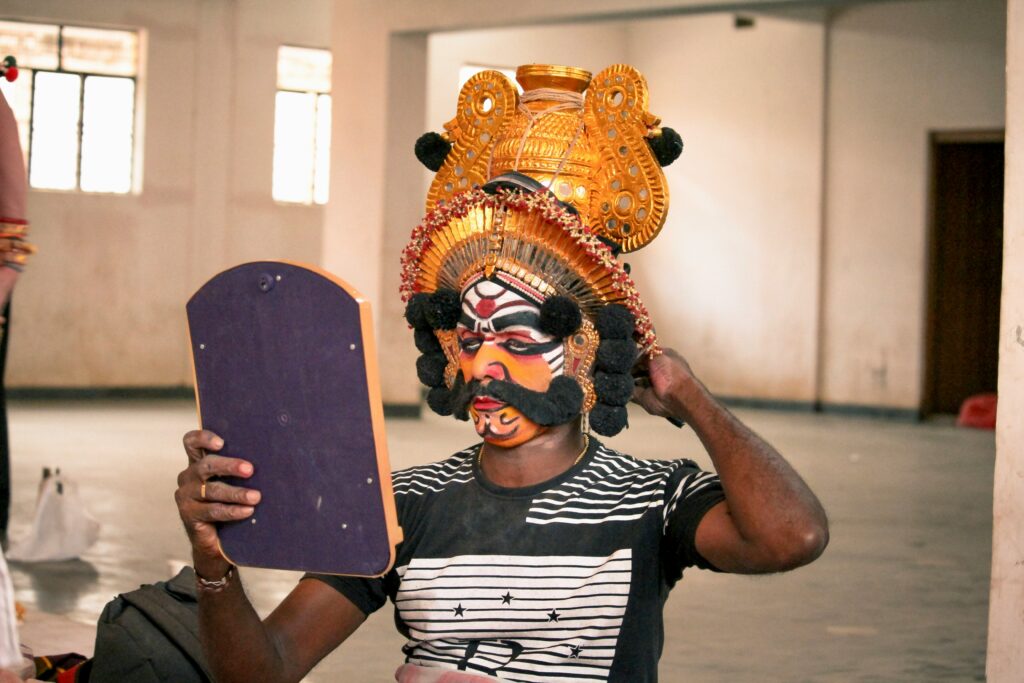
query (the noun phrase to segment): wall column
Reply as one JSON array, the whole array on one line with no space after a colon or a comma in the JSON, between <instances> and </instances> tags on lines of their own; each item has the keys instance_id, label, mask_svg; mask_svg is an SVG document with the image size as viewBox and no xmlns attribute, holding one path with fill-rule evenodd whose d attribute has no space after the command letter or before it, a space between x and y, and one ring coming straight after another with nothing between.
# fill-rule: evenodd
<instances>
[{"instance_id":1,"label":"wall column","mask_svg":"<svg viewBox=\"0 0 1024 683\"><path fill-rule=\"evenodd\" d=\"M1024 680L1024 446L1024 292L1024 0L1009 0L1007 26L1006 151L1004 243L1000 347L994 500L993 546L987 663L987 678L990 683L1009 683Z\"/></svg>"},{"instance_id":2,"label":"wall column","mask_svg":"<svg viewBox=\"0 0 1024 683\"><path fill-rule=\"evenodd\" d=\"M398 297L399 254L424 211L425 172L413 155L414 140L425 130L427 34L422 32L392 33L375 2L335 2L332 21L333 67L332 86L333 102L331 168L331 199L326 210L323 243L323 266L354 286L373 306L383 399L386 404L419 405L420 397L415 368L416 351L403 317L403 307Z\"/></svg>"},{"instance_id":3,"label":"wall column","mask_svg":"<svg viewBox=\"0 0 1024 683\"><path fill-rule=\"evenodd\" d=\"M386 107L387 127L387 145L385 149L383 226L379 312L377 325L382 391L385 403L392 405L419 408L421 387L416 375L415 364L418 353L414 347L413 336L404 319L404 305L399 298L400 270L400 254L425 211L425 190L429 173L414 156L414 142L426 129L426 101L428 81L428 38L426 33L392 33L388 38L388 87Z\"/></svg>"}]
</instances>

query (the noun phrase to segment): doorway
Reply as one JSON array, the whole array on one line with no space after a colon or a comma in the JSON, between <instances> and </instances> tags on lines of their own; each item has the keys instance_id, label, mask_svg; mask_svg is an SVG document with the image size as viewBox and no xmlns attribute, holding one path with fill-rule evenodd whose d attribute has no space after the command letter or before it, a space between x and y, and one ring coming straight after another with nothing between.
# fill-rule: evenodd
<instances>
[{"instance_id":1,"label":"doorway","mask_svg":"<svg viewBox=\"0 0 1024 683\"><path fill-rule=\"evenodd\" d=\"M971 395L996 391L998 371L998 350L1002 260L1004 155L1003 131L933 134L931 138L930 244L925 385L922 414L957 413L963 400Z\"/></svg>"}]
</instances>

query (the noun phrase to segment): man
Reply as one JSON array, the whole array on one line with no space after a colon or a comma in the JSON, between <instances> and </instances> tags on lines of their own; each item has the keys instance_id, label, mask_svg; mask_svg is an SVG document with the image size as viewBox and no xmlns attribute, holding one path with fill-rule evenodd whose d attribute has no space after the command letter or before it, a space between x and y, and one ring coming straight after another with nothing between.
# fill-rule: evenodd
<instances>
[{"instance_id":1,"label":"man","mask_svg":"<svg viewBox=\"0 0 1024 683\"><path fill-rule=\"evenodd\" d=\"M214 455L223 442L210 432L190 432L184 439L191 465L180 476L176 500L192 544L199 585L201 638L217 680L297 681L389 598L395 603L397 627L408 639L398 681L655 680L663 639L662 608L668 592L689 565L740 573L782 572L815 560L827 543L827 519L817 498L779 454L722 407L696 378L681 355L658 345L649 317L617 252L645 246L660 230L667 204L660 164L672 159L673 134L646 111L646 84L639 73L623 64L610 67L594 78L582 70L533 64L518 70L522 96L497 72L483 72L466 83L446 135L421 138L417 155L438 173L428 199L428 213L403 254L402 292L420 356L416 366L433 410L471 421L483 442L434 464L394 473L393 484L404 537L393 570L379 580L308 575L263 623L246 600L236 570L219 554L215 522L248 518L261 498L259 492L218 482L218 476L251 476L250 463ZM625 405L631 398L653 414L691 425L706 448L718 474L700 471L691 461L640 461L609 449L588 432L612 436L626 425Z\"/></svg>"}]
</instances>

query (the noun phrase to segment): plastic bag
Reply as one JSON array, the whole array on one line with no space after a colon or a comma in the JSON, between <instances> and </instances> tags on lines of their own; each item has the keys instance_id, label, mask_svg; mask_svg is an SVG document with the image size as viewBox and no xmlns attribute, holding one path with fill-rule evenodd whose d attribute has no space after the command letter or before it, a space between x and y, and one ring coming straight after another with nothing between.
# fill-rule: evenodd
<instances>
[{"instance_id":1,"label":"plastic bag","mask_svg":"<svg viewBox=\"0 0 1024 683\"><path fill-rule=\"evenodd\" d=\"M79 495L76 483L60 473L59 468L55 474L48 476L48 470L44 470L31 533L28 537L12 544L7 556L11 561L34 562L76 559L97 541L99 533L99 524L86 509Z\"/></svg>"}]
</instances>

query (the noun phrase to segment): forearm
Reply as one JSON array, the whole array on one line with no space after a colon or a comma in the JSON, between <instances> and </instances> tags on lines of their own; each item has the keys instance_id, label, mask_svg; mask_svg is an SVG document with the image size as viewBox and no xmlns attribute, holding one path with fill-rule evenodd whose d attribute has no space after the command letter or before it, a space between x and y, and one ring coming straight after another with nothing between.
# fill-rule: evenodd
<instances>
[{"instance_id":1,"label":"forearm","mask_svg":"<svg viewBox=\"0 0 1024 683\"><path fill-rule=\"evenodd\" d=\"M252 464L240 459L216 455L224 441L211 431L191 431L182 439L191 464L178 475L175 502L192 546L193 564L198 577L199 635L209 669L218 683L233 681L298 681L324 656L358 628L366 616L355 605L336 591L316 581L302 581L266 620L261 620L246 597L240 578L221 554L216 527L218 523L245 519L251 516L261 497L258 490L226 484L221 478L229 476L245 479L253 474Z\"/></svg>"},{"instance_id":2,"label":"forearm","mask_svg":"<svg viewBox=\"0 0 1024 683\"><path fill-rule=\"evenodd\" d=\"M207 664L217 683L258 680L272 682L290 680L282 657L274 641L245 594L237 568L235 568L224 587L217 591L200 587L198 591L199 617L199 634ZM230 565L223 561L207 560L196 564L197 573L208 579L224 576Z\"/></svg>"},{"instance_id":3,"label":"forearm","mask_svg":"<svg viewBox=\"0 0 1024 683\"><path fill-rule=\"evenodd\" d=\"M672 389L671 407L678 417L691 425L709 454L722 483L729 515L753 562L745 569L755 571L771 571L795 567L811 561L820 555L828 541L827 518L821 503L795 470L773 447L738 420L731 412L715 399L699 380L691 375Z\"/></svg>"}]
</instances>

